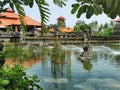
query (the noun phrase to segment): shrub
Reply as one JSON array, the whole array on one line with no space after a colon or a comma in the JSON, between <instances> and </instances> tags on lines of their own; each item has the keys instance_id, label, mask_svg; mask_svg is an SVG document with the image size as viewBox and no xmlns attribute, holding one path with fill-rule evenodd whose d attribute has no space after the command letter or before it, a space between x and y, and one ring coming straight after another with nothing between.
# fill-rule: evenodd
<instances>
[{"instance_id":1,"label":"shrub","mask_svg":"<svg viewBox=\"0 0 120 90\"><path fill-rule=\"evenodd\" d=\"M36 83L39 82L38 77L36 75L32 76L28 76L25 71L25 68L23 66L16 64L11 68L8 66L4 67L6 68L1 68L0 71L0 90L35 90L33 89L38 90L43 90L40 86L40 85Z\"/></svg>"}]
</instances>

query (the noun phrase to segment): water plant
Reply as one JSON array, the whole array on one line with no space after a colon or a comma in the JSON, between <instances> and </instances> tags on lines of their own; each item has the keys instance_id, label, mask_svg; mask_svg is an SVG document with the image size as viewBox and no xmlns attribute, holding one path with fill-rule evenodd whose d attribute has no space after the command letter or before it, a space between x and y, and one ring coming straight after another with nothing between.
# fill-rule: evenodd
<instances>
[{"instance_id":1,"label":"water plant","mask_svg":"<svg viewBox=\"0 0 120 90\"><path fill-rule=\"evenodd\" d=\"M24 58L24 59L28 59L27 60L35 58L35 53L33 52L35 47L33 46L29 46L31 45L27 46L27 48L25 48L23 52Z\"/></svg>"},{"instance_id":2,"label":"water plant","mask_svg":"<svg viewBox=\"0 0 120 90\"><path fill-rule=\"evenodd\" d=\"M58 43L56 43L55 45L54 43L54 48L52 49L51 58L51 69L52 73L51 71L53 77L55 78L63 76L62 77L72 78L71 77L71 58L70 60L71 56L71 51L69 50L62 50L62 46Z\"/></svg>"},{"instance_id":3,"label":"water plant","mask_svg":"<svg viewBox=\"0 0 120 90\"><path fill-rule=\"evenodd\" d=\"M52 62L60 64L58 63L61 63L62 59L63 61L64 59L65 58L63 53L62 52L60 44L56 44L58 43L54 44L54 49L53 47L51 56Z\"/></svg>"},{"instance_id":4,"label":"water plant","mask_svg":"<svg viewBox=\"0 0 120 90\"><path fill-rule=\"evenodd\" d=\"M70 64L71 60L70 61L71 51L69 50L62 50L62 46L58 43L55 43L57 44L54 44L54 48L52 50L51 57L51 61L57 64Z\"/></svg>"},{"instance_id":5,"label":"water plant","mask_svg":"<svg viewBox=\"0 0 120 90\"><path fill-rule=\"evenodd\" d=\"M40 54L39 56L39 52L34 52L34 48L36 47L31 46L27 46L27 48L26 48L22 46L18 46L20 45L16 46L13 44L12 44L9 46L4 48L3 52L5 55L6 59L9 58L7 59L18 60L22 62L25 60L31 60L35 58L39 58ZM36 56L36 54L37 54L37 55Z\"/></svg>"},{"instance_id":6,"label":"water plant","mask_svg":"<svg viewBox=\"0 0 120 90\"><path fill-rule=\"evenodd\" d=\"M47 59L50 54L50 49L45 46L42 46L39 54L40 58L40 59L44 60Z\"/></svg>"},{"instance_id":7,"label":"water plant","mask_svg":"<svg viewBox=\"0 0 120 90\"><path fill-rule=\"evenodd\" d=\"M39 84L36 84L40 81L36 75L32 76L27 75L25 71L25 68L23 66L16 64L12 67L12 68L8 66L5 67L0 69L0 90L43 90Z\"/></svg>"},{"instance_id":8,"label":"water plant","mask_svg":"<svg viewBox=\"0 0 120 90\"><path fill-rule=\"evenodd\" d=\"M21 46L16 46L13 44L12 43L9 47L5 47L3 51L3 53L4 53L6 58L19 59L21 59L19 58L24 55L23 54L24 51Z\"/></svg>"}]
</instances>

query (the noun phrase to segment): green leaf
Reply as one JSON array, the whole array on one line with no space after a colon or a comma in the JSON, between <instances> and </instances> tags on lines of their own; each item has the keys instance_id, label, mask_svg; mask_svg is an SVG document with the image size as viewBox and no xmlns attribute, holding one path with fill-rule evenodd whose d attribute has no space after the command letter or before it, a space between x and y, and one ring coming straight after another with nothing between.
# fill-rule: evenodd
<instances>
[{"instance_id":1,"label":"green leaf","mask_svg":"<svg viewBox=\"0 0 120 90\"><path fill-rule=\"evenodd\" d=\"M76 12L80 5L79 4L76 4L72 5L73 9L72 7L71 13L74 14Z\"/></svg>"},{"instance_id":2,"label":"green leaf","mask_svg":"<svg viewBox=\"0 0 120 90\"><path fill-rule=\"evenodd\" d=\"M83 7L80 7L77 13L77 18L81 18L79 17L81 16Z\"/></svg>"},{"instance_id":3,"label":"green leaf","mask_svg":"<svg viewBox=\"0 0 120 90\"><path fill-rule=\"evenodd\" d=\"M9 83L9 80L3 80L5 79L1 80L0 79L0 84L5 86L6 85L10 84Z\"/></svg>"},{"instance_id":4,"label":"green leaf","mask_svg":"<svg viewBox=\"0 0 120 90\"><path fill-rule=\"evenodd\" d=\"M77 2L81 2L83 0L76 0Z\"/></svg>"},{"instance_id":5,"label":"green leaf","mask_svg":"<svg viewBox=\"0 0 120 90\"><path fill-rule=\"evenodd\" d=\"M102 9L98 4L94 4L93 7L93 8L95 15L102 14Z\"/></svg>"},{"instance_id":6,"label":"green leaf","mask_svg":"<svg viewBox=\"0 0 120 90\"><path fill-rule=\"evenodd\" d=\"M29 2L29 6L32 7L33 7L34 1L35 0L30 0Z\"/></svg>"},{"instance_id":7,"label":"green leaf","mask_svg":"<svg viewBox=\"0 0 120 90\"><path fill-rule=\"evenodd\" d=\"M86 17L89 19L93 14L93 7L91 6L90 5L86 13Z\"/></svg>"},{"instance_id":8,"label":"green leaf","mask_svg":"<svg viewBox=\"0 0 120 90\"><path fill-rule=\"evenodd\" d=\"M110 8L112 6L113 0L105 0L106 2L107 8Z\"/></svg>"},{"instance_id":9,"label":"green leaf","mask_svg":"<svg viewBox=\"0 0 120 90\"><path fill-rule=\"evenodd\" d=\"M116 12L117 14L117 10L120 5L119 6L119 2L120 0L106 0L106 9L105 9L107 13L107 14L112 12ZM118 12L119 12L119 11L118 10Z\"/></svg>"},{"instance_id":10,"label":"green leaf","mask_svg":"<svg viewBox=\"0 0 120 90\"><path fill-rule=\"evenodd\" d=\"M29 4L28 0L21 0L21 2L25 5L29 5Z\"/></svg>"},{"instance_id":11,"label":"green leaf","mask_svg":"<svg viewBox=\"0 0 120 90\"><path fill-rule=\"evenodd\" d=\"M89 6L87 5L83 5L85 6L81 6L78 11L77 14L77 18L80 18L81 14L85 13L87 9Z\"/></svg>"},{"instance_id":12,"label":"green leaf","mask_svg":"<svg viewBox=\"0 0 120 90\"><path fill-rule=\"evenodd\" d=\"M118 2L117 13L120 17L120 0Z\"/></svg>"},{"instance_id":13,"label":"green leaf","mask_svg":"<svg viewBox=\"0 0 120 90\"><path fill-rule=\"evenodd\" d=\"M46 2L41 2L43 1L36 0L36 2L38 6L40 13L41 17L41 21L42 25L45 25L46 21L48 21L49 16L47 16L51 13L49 13L49 9L46 7L49 6Z\"/></svg>"},{"instance_id":14,"label":"green leaf","mask_svg":"<svg viewBox=\"0 0 120 90\"><path fill-rule=\"evenodd\" d=\"M53 0L53 2L57 5L61 7L65 6L67 4L64 2L67 2L67 0Z\"/></svg>"},{"instance_id":15,"label":"green leaf","mask_svg":"<svg viewBox=\"0 0 120 90\"><path fill-rule=\"evenodd\" d=\"M110 12L110 16L112 19L116 18L117 14L116 12L112 12L111 14Z\"/></svg>"},{"instance_id":16,"label":"green leaf","mask_svg":"<svg viewBox=\"0 0 120 90\"><path fill-rule=\"evenodd\" d=\"M70 6L72 7L77 7L75 6L80 4L77 3L75 3Z\"/></svg>"},{"instance_id":17,"label":"green leaf","mask_svg":"<svg viewBox=\"0 0 120 90\"><path fill-rule=\"evenodd\" d=\"M120 0L116 0L115 5L115 9L118 9L116 8L120 5L118 4Z\"/></svg>"},{"instance_id":18,"label":"green leaf","mask_svg":"<svg viewBox=\"0 0 120 90\"><path fill-rule=\"evenodd\" d=\"M0 90L5 90L5 88L1 86L0 85Z\"/></svg>"}]
</instances>

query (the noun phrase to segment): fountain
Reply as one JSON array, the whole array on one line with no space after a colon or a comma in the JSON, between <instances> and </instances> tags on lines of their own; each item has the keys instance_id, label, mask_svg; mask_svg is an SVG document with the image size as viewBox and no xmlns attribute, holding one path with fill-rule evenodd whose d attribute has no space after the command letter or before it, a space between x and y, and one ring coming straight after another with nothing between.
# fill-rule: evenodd
<instances>
[{"instance_id":1,"label":"fountain","mask_svg":"<svg viewBox=\"0 0 120 90\"><path fill-rule=\"evenodd\" d=\"M44 58L40 63L36 64L28 69L27 73L28 73L31 75L37 74L41 81L40 84L43 88L45 90L87 90L99 90L99 89L103 90L107 89L108 90L120 90L120 85L119 87L120 82L120 78L119 80L120 74L120 52L111 48L107 46L94 46L91 51L91 59L89 60L82 60L80 61L77 56L78 54L80 55L83 50L82 50L81 46L69 45L64 45L60 46L61 47L57 49L57 46L55 49L53 48L49 48L48 46L48 49L54 49L55 50L50 52L52 53L48 53L50 57L47 60L46 57L44 61ZM44 65L43 64L42 66L43 62L45 62ZM59 52L58 54L56 53Z\"/></svg>"},{"instance_id":2,"label":"fountain","mask_svg":"<svg viewBox=\"0 0 120 90\"><path fill-rule=\"evenodd\" d=\"M120 51L114 50L109 47L105 46L98 46L93 48L93 52L104 52L102 53L108 52L112 54L113 55L120 55Z\"/></svg>"}]
</instances>

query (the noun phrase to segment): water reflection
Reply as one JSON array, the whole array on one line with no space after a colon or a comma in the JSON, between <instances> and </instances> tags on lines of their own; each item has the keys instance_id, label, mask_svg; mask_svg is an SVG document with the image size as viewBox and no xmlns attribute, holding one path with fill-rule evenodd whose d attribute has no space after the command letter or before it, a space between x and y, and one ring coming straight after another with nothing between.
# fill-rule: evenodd
<instances>
[{"instance_id":1,"label":"water reflection","mask_svg":"<svg viewBox=\"0 0 120 90\"><path fill-rule=\"evenodd\" d=\"M56 46L52 49L51 58L51 69L52 77L55 78L64 78L65 77L70 79L71 77L71 51L69 50L61 50L61 46L57 45L54 45Z\"/></svg>"},{"instance_id":2,"label":"water reflection","mask_svg":"<svg viewBox=\"0 0 120 90\"><path fill-rule=\"evenodd\" d=\"M42 62L39 63L30 68L28 71L29 74L37 74L39 77L41 81L40 83L44 90L101 90L120 90L119 83L120 85L120 68L118 67L120 64L120 56L119 54L115 54L115 52L119 52L119 50L117 50L117 51L105 46L97 46L93 48L92 54L92 58L89 60L85 60L81 61L78 59L78 55L82 52L77 50L81 50L81 47L77 46L68 46L68 49L67 46L62 47L58 45L57 45L53 47L55 48L49 48L45 49L49 51L44 52L45 56L42 58ZM42 53L41 56L43 53L43 52L40 53ZM89 70L89 74L88 72Z\"/></svg>"},{"instance_id":3,"label":"water reflection","mask_svg":"<svg viewBox=\"0 0 120 90\"><path fill-rule=\"evenodd\" d=\"M91 62L91 60L81 60L81 61L83 64L83 68L86 70L90 71L91 70L93 66Z\"/></svg>"}]
</instances>

